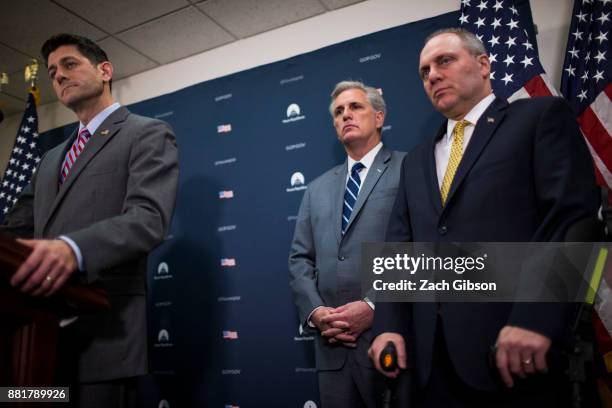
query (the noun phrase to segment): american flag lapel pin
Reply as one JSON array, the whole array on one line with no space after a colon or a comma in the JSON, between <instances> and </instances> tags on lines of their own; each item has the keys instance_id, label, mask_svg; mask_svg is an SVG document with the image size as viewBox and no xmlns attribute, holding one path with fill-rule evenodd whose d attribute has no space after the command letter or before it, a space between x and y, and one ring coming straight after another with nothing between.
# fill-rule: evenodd
<instances>
[{"instance_id":1,"label":"american flag lapel pin","mask_svg":"<svg viewBox=\"0 0 612 408\"><path fill-rule=\"evenodd\" d=\"M487 117L487 123L494 123L495 121L496 120L492 117Z\"/></svg>"},{"instance_id":2,"label":"american flag lapel pin","mask_svg":"<svg viewBox=\"0 0 612 408\"><path fill-rule=\"evenodd\" d=\"M109 134L109 130L107 129L105 129L101 131L101 135L104 136L108 135Z\"/></svg>"}]
</instances>

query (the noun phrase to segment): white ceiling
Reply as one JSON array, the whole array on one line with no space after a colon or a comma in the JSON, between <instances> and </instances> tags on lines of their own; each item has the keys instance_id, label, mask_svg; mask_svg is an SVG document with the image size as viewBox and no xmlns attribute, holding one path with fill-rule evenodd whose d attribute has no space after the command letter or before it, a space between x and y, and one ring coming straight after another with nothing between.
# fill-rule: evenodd
<instances>
[{"instance_id":1,"label":"white ceiling","mask_svg":"<svg viewBox=\"0 0 612 408\"><path fill-rule=\"evenodd\" d=\"M286 25L365 0L208 0L204 1L188 0L4 0L0 5L0 72L8 72L10 83L0 91L0 109L7 115L23 111L27 94L22 71L31 58L40 58L40 47L45 40L55 33L68 32L85 36L97 41L107 53L115 68L114 80L120 79L266 31ZM41 104L54 101L55 97L42 64L38 85L41 90Z\"/></svg>"}]
</instances>

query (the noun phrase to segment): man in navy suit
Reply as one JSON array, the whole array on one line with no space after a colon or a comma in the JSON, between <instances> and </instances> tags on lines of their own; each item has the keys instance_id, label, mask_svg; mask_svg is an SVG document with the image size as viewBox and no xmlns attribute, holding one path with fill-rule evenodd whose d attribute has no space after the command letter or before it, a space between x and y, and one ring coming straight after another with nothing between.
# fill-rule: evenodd
<instances>
[{"instance_id":1,"label":"man in navy suit","mask_svg":"<svg viewBox=\"0 0 612 408\"><path fill-rule=\"evenodd\" d=\"M578 220L595 214L598 201L591 158L572 113L562 99L550 97L516 101L510 104L492 94L489 59L482 43L471 33L462 29L444 29L429 36L420 55L419 71L426 91L434 107L448 119L437 134L408 154L403 162L400 185L387 233L388 242L521 242L562 241L569 226ZM568 304L485 303L378 303L373 331L376 336L369 351L377 367L382 348L390 341L397 345L400 368L413 367L416 382L415 403L419 407L528 406L568 406L570 402L567 380L559 373L547 368L547 355L552 345L567 341L574 308ZM489 351L494 344L494 365L489 362ZM387 376L396 377L397 370Z\"/></svg>"}]
</instances>

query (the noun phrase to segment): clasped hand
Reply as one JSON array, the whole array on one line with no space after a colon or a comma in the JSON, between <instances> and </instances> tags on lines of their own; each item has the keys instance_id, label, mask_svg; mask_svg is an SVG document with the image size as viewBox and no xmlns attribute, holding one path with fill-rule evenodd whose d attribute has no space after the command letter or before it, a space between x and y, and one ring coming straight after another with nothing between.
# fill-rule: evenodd
<instances>
[{"instance_id":1,"label":"clasped hand","mask_svg":"<svg viewBox=\"0 0 612 408\"><path fill-rule=\"evenodd\" d=\"M326 307L321 307L316 310L312 317L312 321L324 337L328 338L328 343L341 343L346 346L355 348L357 340L361 334L372 326L374 312L364 301L354 301L336 308Z\"/></svg>"}]
</instances>

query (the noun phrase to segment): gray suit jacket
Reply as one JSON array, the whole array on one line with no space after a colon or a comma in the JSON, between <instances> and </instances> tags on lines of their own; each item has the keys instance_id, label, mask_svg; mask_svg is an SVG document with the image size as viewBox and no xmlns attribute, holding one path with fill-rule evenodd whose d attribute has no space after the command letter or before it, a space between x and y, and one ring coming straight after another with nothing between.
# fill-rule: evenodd
<instances>
[{"instance_id":1,"label":"gray suit jacket","mask_svg":"<svg viewBox=\"0 0 612 408\"><path fill-rule=\"evenodd\" d=\"M349 302L361 299L361 243L366 242L384 242L386 228L398 187L401 165L404 153L390 151L383 146L377 155L364 181L350 219L345 235L341 235L341 219L347 172L346 162L326 172L311 183L304 195L299 211L289 258L290 283L303 327L308 328L307 320L311 312L318 306L336 307ZM341 345L331 345L317 332L315 338L315 353L317 370L334 370L342 367L349 349ZM370 367L367 351L371 338L369 329L361 335L356 348L357 362Z\"/></svg>"},{"instance_id":2,"label":"gray suit jacket","mask_svg":"<svg viewBox=\"0 0 612 408\"><path fill-rule=\"evenodd\" d=\"M74 273L86 282L100 281L107 289L112 306L111 313L81 316L71 329L75 334L75 345L79 353L79 380L84 381L100 381L144 374L147 370L146 291L146 254L163 240L168 228L175 204L178 176L178 162L175 135L166 123L132 114L123 106L110 115L98 128L75 163L64 183L59 185L60 166L76 135L46 153L42 159L30 185L4 221L2 230L36 238L53 238L64 234L76 242L82 253L86 273Z\"/></svg>"}]
</instances>

